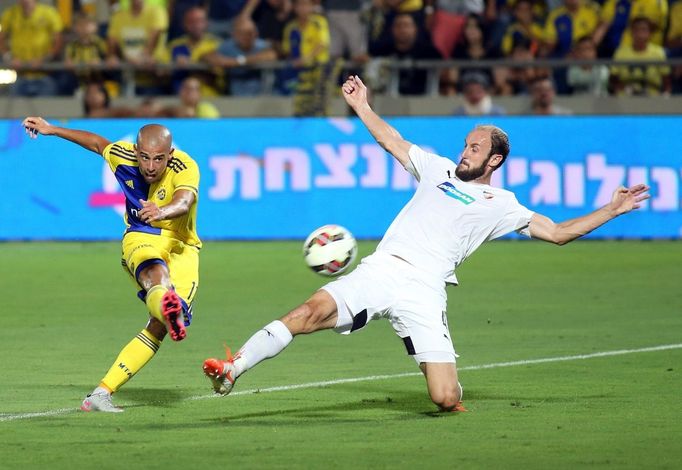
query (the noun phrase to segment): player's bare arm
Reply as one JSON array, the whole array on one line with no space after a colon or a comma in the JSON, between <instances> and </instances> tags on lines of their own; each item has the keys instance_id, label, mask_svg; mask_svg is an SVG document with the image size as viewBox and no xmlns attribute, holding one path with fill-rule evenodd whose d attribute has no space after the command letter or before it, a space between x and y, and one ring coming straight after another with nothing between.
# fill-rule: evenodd
<instances>
[{"instance_id":1,"label":"player's bare arm","mask_svg":"<svg viewBox=\"0 0 682 470\"><path fill-rule=\"evenodd\" d=\"M188 213L192 205L195 201L195 195L192 191L186 190L178 190L174 193L172 201L169 204L159 207L154 203L149 201L141 200L142 208L138 212L138 216L144 223L150 223L155 221L171 219L183 216Z\"/></svg>"},{"instance_id":2,"label":"player's bare arm","mask_svg":"<svg viewBox=\"0 0 682 470\"><path fill-rule=\"evenodd\" d=\"M68 140L77 144L86 149L101 155L106 147L111 142L101 136L87 131L66 128L53 125L41 117L26 117L22 124L30 138L36 138L40 135L53 135Z\"/></svg>"},{"instance_id":3,"label":"player's bare arm","mask_svg":"<svg viewBox=\"0 0 682 470\"><path fill-rule=\"evenodd\" d=\"M647 192L650 188L642 183L629 188L619 187L614 191L611 202L599 209L586 215L559 223L555 223L547 217L537 213L532 216L529 228L532 237L560 245L563 245L589 233L609 221L623 214L639 208L642 202L651 197Z\"/></svg>"},{"instance_id":4,"label":"player's bare arm","mask_svg":"<svg viewBox=\"0 0 682 470\"><path fill-rule=\"evenodd\" d=\"M355 112L370 132L379 145L392 155L405 167L409 162L409 157L408 153L412 143L408 142L400 135L396 129L391 126L377 115L371 108L368 102L367 95L367 88L358 76L354 75L349 77L342 86L343 95L347 103Z\"/></svg>"}]
</instances>

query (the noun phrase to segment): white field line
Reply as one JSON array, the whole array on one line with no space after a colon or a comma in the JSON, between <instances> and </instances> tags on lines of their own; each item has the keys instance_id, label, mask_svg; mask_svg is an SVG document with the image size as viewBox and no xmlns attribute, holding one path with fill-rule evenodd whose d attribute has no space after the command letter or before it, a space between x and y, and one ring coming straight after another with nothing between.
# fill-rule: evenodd
<instances>
[{"instance_id":1,"label":"white field line","mask_svg":"<svg viewBox=\"0 0 682 470\"><path fill-rule=\"evenodd\" d=\"M571 361L625 355L638 353L664 351L665 350L682 349L682 343L640 348L598 352L586 354L543 358L494 363L461 367L458 371L468 371L547 363ZM266 388L238 391L228 395L231 397L259 393L264 393L330 386L340 384L400 378L421 375L421 371L405 373L359 377L270 387ZM0 422L46 417L66 414L78 411L78 408L64 408L50 411L8 414L0 414ZM220 397L214 394L187 397L185 400L200 400Z\"/></svg>"}]
</instances>

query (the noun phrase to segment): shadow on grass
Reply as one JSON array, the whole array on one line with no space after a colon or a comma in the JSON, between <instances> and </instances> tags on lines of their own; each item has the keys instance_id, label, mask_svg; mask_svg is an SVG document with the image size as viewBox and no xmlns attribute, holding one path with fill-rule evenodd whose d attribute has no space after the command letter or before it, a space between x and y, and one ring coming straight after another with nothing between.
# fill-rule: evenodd
<instances>
[{"instance_id":1,"label":"shadow on grass","mask_svg":"<svg viewBox=\"0 0 682 470\"><path fill-rule=\"evenodd\" d=\"M187 401L187 392L180 389L150 388L142 388L126 387L120 392L116 394L118 401L129 403L124 408L130 408L146 406L153 407L165 407L178 403Z\"/></svg>"},{"instance_id":2,"label":"shadow on grass","mask_svg":"<svg viewBox=\"0 0 682 470\"><path fill-rule=\"evenodd\" d=\"M224 427L222 426L242 427L300 426L302 423L308 425L315 424L332 425L375 422L441 418L453 417L457 413L438 413L423 392L392 392L383 398L366 398L354 401L340 401L334 404L309 405L286 409L280 408L259 411L239 412L244 408L235 400L221 400L219 405L216 401L215 418L200 418L194 423L165 423L158 425L165 429L175 426L185 428ZM254 406L250 403L249 408Z\"/></svg>"}]
</instances>

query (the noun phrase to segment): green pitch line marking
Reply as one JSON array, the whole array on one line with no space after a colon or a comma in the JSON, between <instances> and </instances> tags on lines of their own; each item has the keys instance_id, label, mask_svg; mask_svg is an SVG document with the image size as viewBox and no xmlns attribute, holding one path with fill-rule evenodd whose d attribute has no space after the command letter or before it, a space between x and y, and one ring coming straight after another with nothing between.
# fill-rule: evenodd
<instances>
[{"instance_id":1,"label":"green pitch line marking","mask_svg":"<svg viewBox=\"0 0 682 470\"><path fill-rule=\"evenodd\" d=\"M543 358L513 361L459 367L458 371L467 371L529 365L558 362L572 361L649 352L654 352L677 349L682 349L682 343L641 348L607 351L576 355ZM266 388L238 391L230 394L229 397L259 393L263 393L329 386L348 383L382 380L422 375L420 371L405 373L359 377L270 387ZM56 416L76 412L80 408L63 408L49 411L6 414L0 412L0 422ZM189 397L184 400L200 400L220 397L214 394Z\"/></svg>"}]
</instances>

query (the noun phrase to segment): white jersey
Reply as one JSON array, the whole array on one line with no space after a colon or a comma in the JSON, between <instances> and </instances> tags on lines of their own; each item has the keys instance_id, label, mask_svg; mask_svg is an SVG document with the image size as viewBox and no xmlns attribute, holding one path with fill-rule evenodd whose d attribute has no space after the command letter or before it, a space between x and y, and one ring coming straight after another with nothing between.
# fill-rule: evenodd
<instances>
[{"instance_id":1,"label":"white jersey","mask_svg":"<svg viewBox=\"0 0 682 470\"><path fill-rule=\"evenodd\" d=\"M410 164L406 168L420 183L414 195L394 220L376 250L400 257L414 266L443 280L448 283L457 284L455 269L484 242L500 237L513 231L529 236L529 225L533 212L520 204L512 192L483 184L461 181L455 174L456 164L451 160L426 152L414 144L409 151Z\"/></svg>"}]
</instances>

